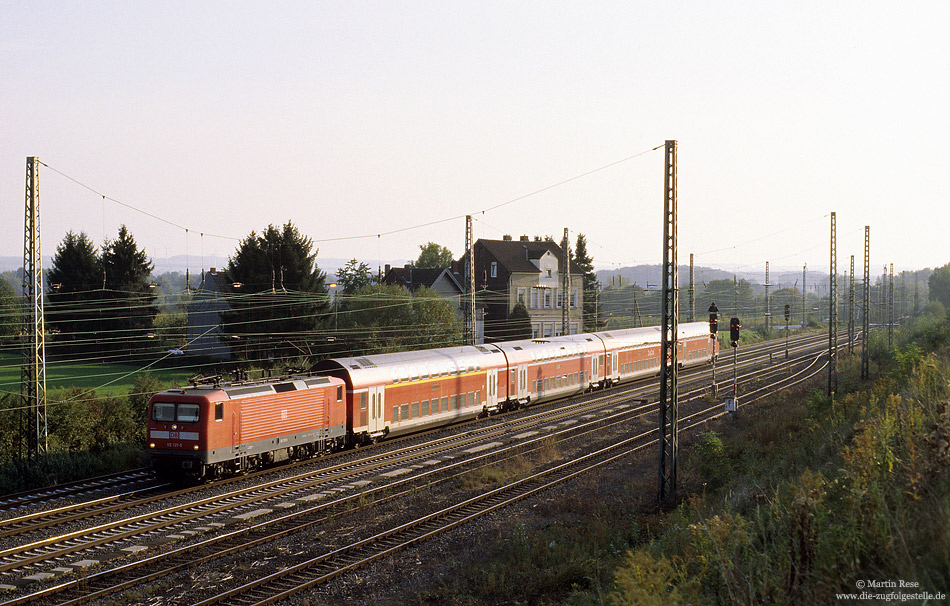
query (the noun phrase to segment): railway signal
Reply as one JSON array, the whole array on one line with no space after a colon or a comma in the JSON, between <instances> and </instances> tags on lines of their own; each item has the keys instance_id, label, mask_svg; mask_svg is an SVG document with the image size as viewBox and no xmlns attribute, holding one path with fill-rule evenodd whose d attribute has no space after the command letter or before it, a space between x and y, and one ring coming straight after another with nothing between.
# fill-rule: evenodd
<instances>
[{"instance_id":1,"label":"railway signal","mask_svg":"<svg viewBox=\"0 0 950 606\"><path fill-rule=\"evenodd\" d=\"M738 317L734 317L730 319L730 334L731 344L734 349L734 354L733 367L734 371L733 384L733 397L725 400L725 411L732 413L736 412L738 405L737 380L737 365L738 343L740 335L740 331L741 323Z\"/></svg>"},{"instance_id":2,"label":"railway signal","mask_svg":"<svg viewBox=\"0 0 950 606\"><path fill-rule=\"evenodd\" d=\"M709 322L710 338L714 341L716 340L718 332L718 322L719 310L714 301L712 302L708 309L709 317ZM716 369L715 367L716 359L715 354L712 358L712 387L714 398L718 392L718 388L716 380ZM713 343L713 347L715 347L715 343Z\"/></svg>"},{"instance_id":3,"label":"railway signal","mask_svg":"<svg viewBox=\"0 0 950 606\"><path fill-rule=\"evenodd\" d=\"M789 355L788 343L789 337L789 331L790 309L790 305L786 303L784 310L784 315L786 324L785 331L786 335L785 346L785 358L788 359Z\"/></svg>"}]
</instances>

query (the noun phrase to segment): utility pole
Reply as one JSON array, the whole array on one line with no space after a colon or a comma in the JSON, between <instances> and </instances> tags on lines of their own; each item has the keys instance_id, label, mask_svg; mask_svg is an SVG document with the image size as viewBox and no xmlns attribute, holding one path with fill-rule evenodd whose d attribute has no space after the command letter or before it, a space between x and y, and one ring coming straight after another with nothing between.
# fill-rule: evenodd
<instances>
[{"instance_id":1,"label":"utility pole","mask_svg":"<svg viewBox=\"0 0 950 606\"><path fill-rule=\"evenodd\" d=\"M834 398L838 386L837 365L837 292L836 259L836 213L831 211L831 230L829 300L829 367L828 396Z\"/></svg>"},{"instance_id":2,"label":"utility pole","mask_svg":"<svg viewBox=\"0 0 950 606\"><path fill-rule=\"evenodd\" d=\"M855 260L854 255L850 255L850 272L849 295L849 307L848 330L849 356L853 355L855 336L854 293L854 282Z\"/></svg>"},{"instance_id":3,"label":"utility pole","mask_svg":"<svg viewBox=\"0 0 950 606\"><path fill-rule=\"evenodd\" d=\"M24 313L22 319L21 412L26 418L25 438L28 458L33 459L47 455L48 447L47 434L45 340L43 297L43 284L38 173L39 161L37 157L27 157L24 235L23 280Z\"/></svg>"},{"instance_id":4,"label":"utility pole","mask_svg":"<svg viewBox=\"0 0 950 606\"><path fill-rule=\"evenodd\" d=\"M470 344L474 346L477 342L476 312L475 301L475 282L474 245L472 215L466 215L466 247L467 255L466 272L468 280L468 299L467 314Z\"/></svg>"},{"instance_id":5,"label":"utility pole","mask_svg":"<svg viewBox=\"0 0 950 606\"><path fill-rule=\"evenodd\" d=\"M865 226L864 249L864 289L862 339L862 367L861 376L862 380L869 380L869 342L870 322L869 318L870 308L870 268L869 245L869 226Z\"/></svg>"},{"instance_id":6,"label":"utility pole","mask_svg":"<svg viewBox=\"0 0 950 606\"><path fill-rule=\"evenodd\" d=\"M677 351L678 329L678 280L677 257L677 168L676 163L677 141L667 139L665 146L663 250L661 330L660 408L658 486L658 497L661 501L675 498L677 486L678 427L678 366Z\"/></svg>"},{"instance_id":7,"label":"utility pole","mask_svg":"<svg viewBox=\"0 0 950 606\"><path fill-rule=\"evenodd\" d=\"M569 327L569 311L570 289L570 272L569 263L570 259L569 250L569 230L565 227L563 232L562 251L562 260L561 285L562 329L561 334L566 335L570 334Z\"/></svg>"}]
</instances>

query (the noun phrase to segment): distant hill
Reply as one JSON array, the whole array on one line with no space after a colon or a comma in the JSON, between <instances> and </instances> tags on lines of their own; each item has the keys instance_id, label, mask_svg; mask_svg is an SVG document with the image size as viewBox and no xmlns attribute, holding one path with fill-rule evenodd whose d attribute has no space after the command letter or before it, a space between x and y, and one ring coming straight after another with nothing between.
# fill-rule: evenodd
<instances>
[{"instance_id":1,"label":"distant hill","mask_svg":"<svg viewBox=\"0 0 950 606\"><path fill-rule=\"evenodd\" d=\"M596 272L598 280L603 287L614 285L615 287L635 285L645 288L655 288L659 286L663 267L657 265L641 265L608 270L600 270ZM743 272L735 273L731 271L701 266L694 266L694 280L698 290L703 283L721 279L731 280L735 277L740 280L745 280L752 284L754 290L764 289L765 277L764 266L760 272ZM777 271L770 271L770 282L774 288L800 286L802 277L801 271ZM828 273L808 271L806 279L810 285L828 283ZM678 270L680 285L689 285L689 265L679 265Z\"/></svg>"}]
</instances>

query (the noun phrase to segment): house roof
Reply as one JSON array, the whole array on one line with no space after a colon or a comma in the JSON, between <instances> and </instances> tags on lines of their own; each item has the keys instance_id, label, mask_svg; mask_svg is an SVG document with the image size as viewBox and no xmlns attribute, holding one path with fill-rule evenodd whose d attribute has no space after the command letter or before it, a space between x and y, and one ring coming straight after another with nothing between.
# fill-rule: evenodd
<instances>
[{"instance_id":1,"label":"house roof","mask_svg":"<svg viewBox=\"0 0 950 606\"><path fill-rule=\"evenodd\" d=\"M562 256L562 248L554 242L549 241L501 240L487 240L481 239L475 244L482 246L505 267L511 272L537 273L540 269L530 261L540 259L545 253L550 252L559 262ZM572 260L570 266L571 274L580 275L584 271Z\"/></svg>"},{"instance_id":2,"label":"house roof","mask_svg":"<svg viewBox=\"0 0 950 606\"><path fill-rule=\"evenodd\" d=\"M384 277L383 282L387 284L399 285L413 291L421 287L431 288L444 275L461 292L464 290L449 268L420 268L402 267L400 268L391 268Z\"/></svg>"}]
</instances>

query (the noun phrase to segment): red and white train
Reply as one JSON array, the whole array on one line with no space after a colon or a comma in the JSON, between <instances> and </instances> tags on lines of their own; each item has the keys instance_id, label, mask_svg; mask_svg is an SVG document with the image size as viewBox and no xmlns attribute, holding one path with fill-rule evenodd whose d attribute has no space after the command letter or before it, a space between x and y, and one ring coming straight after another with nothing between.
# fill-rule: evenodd
<instances>
[{"instance_id":1,"label":"red and white train","mask_svg":"<svg viewBox=\"0 0 950 606\"><path fill-rule=\"evenodd\" d=\"M158 393L150 399L147 442L150 465L161 475L211 479L277 461L299 459L533 403L542 402L657 374L660 366L660 328L650 327L527 340L332 359L319 362L308 375L254 382L175 388ZM718 354L718 345L705 322L680 324L677 356L681 367L710 363Z\"/></svg>"}]
</instances>

